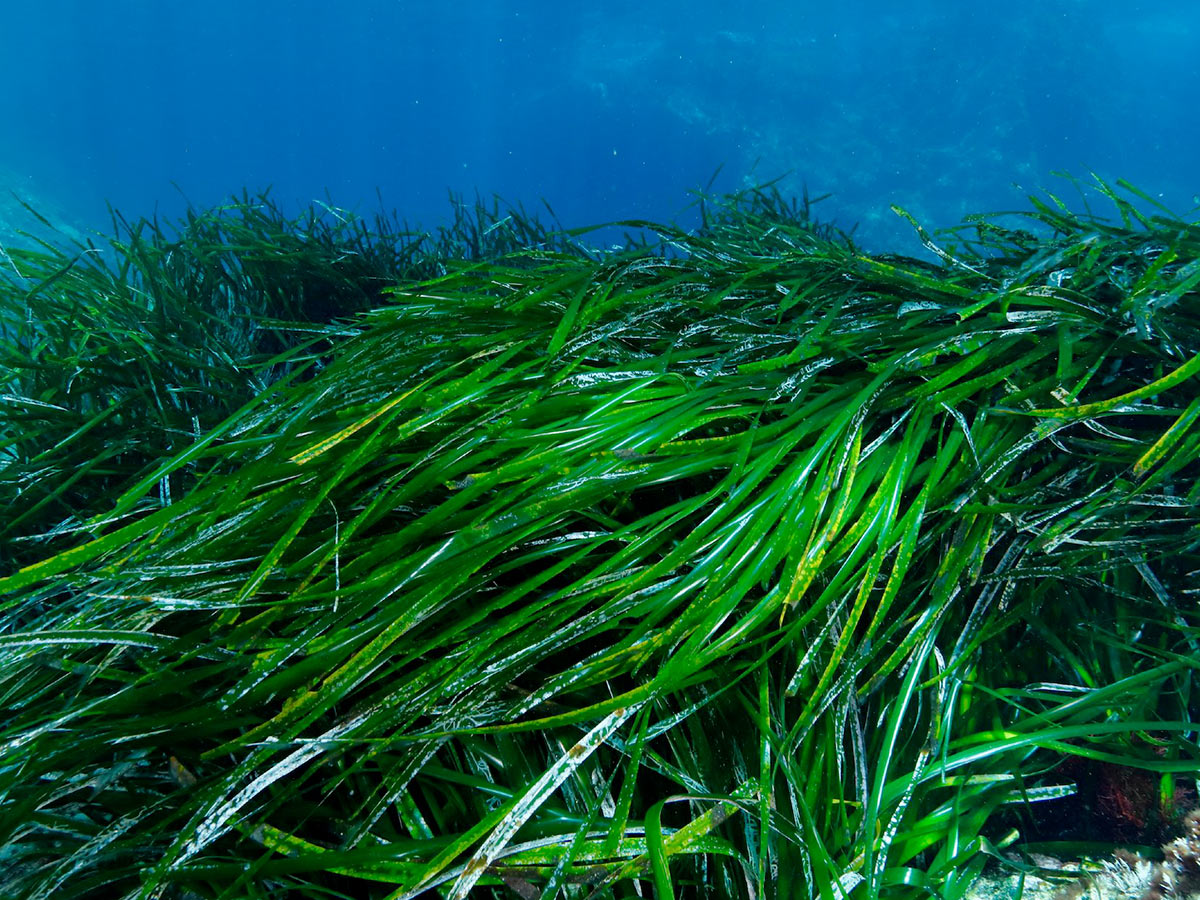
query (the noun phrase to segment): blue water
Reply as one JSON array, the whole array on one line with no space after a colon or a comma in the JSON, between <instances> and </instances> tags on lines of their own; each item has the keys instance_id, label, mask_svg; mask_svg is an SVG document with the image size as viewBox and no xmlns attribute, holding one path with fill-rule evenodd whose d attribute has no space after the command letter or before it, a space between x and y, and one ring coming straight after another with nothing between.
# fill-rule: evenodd
<instances>
[{"instance_id":1,"label":"blue water","mask_svg":"<svg viewBox=\"0 0 1200 900\"><path fill-rule=\"evenodd\" d=\"M0 41L0 187L83 227L106 227L106 201L130 215L177 215L189 203L207 207L248 186L296 206L318 198L371 214L382 203L410 221L432 226L448 218L448 192L502 196L536 209L543 197L569 226L632 217L686 221L690 194L720 169L714 188L729 189L783 175L786 190L833 194L817 208L877 248L911 250L910 230L887 209L897 202L934 228L956 223L964 213L1019 207L1026 192L1042 187L1069 192L1052 171L1126 179L1184 213L1200 193L1200 3L1061 0L1006 2L843 0L643 2L482 2L214 0L198 4L126 0L5 3Z\"/></svg>"}]
</instances>

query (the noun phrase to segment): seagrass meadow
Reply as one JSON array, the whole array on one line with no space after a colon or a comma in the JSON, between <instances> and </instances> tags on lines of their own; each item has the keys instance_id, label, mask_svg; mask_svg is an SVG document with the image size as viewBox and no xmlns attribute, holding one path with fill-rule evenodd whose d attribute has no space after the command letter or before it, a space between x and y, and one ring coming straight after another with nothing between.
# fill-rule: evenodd
<instances>
[{"instance_id":1,"label":"seagrass meadow","mask_svg":"<svg viewBox=\"0 0 1200 900\"><path fill-rule=\"evenodd\" d=\"M622 247L592 250L587 232L545 227L520 209L461 203L451 225L428 235L319 206L295 219L257 195L168 224L118 219L104 244L8 246L0 260L0 895L8 898L191 898L632 897L791 898L962 897L986 865L1037 872L1042 852L1103 852L1105 833L1046 834L1057 809L1076 823L1121 814L1162 830L1196 802L1200 646L1200 229L1125 185L1094 182L1070 202L1042 194L1023 213L981 217L932 236L912 220L930 261L868 252L770 187L702 200L698 229L631 222ZM1113 787L1084 809L1082 773L1104 769Z\"/></svg>"}]
</instances>

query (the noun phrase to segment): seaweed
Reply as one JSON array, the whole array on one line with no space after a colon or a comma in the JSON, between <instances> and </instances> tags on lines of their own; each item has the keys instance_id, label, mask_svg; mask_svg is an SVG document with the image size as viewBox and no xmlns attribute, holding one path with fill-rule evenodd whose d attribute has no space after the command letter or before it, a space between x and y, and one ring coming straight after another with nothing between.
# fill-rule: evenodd
<instances>
[{"instance_id":1,"label":"seaweed","mask_svg":"<svg viewBox=\"0 0 1200 900\"><path fill-rule=\"evenodd\" d=\"M416 232L385 216L370 224L326 204L289 219L265 198L247 196L173 224L121 219L109 244L9 248L0 295L0 606L0 854L6 895L25 897L203 897L628 896L633 891L737 897L962 896L989 858L1024 841L1009 825L1041 816L1078 790L1059 763L1071 756L1152 773L1164 798L1195 781L1200 432L1200 226L1139 205L1136 192L1096 182L1118 222L1036 197L1023 221L985 216L943 234L918 229L930 259L865 254L848 236L767 187L703 199L699 229L627 221L628 244L601 252L585 230L546 226L519 208L478 201L439 233Z\"/></svg>"}]
</instances>

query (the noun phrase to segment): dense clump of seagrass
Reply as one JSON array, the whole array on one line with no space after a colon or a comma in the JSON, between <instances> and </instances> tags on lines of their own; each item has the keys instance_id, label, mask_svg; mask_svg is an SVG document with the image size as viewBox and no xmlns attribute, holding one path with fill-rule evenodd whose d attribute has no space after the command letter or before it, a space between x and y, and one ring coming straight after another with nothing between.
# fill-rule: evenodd
<instances>
[{"instance_id":1,"label":"dense clump of seagrass","mask_svg":"<svg viewBox=\"0 0 1200 900\"><path fill-rule=\"evenodd\" d=\"M663 896L770 897L960 895L991 854L1020 838L995 826L1073 792L1052 766L1069 753L1160 772L1164 807L1195 778L1200 556L1200 228L1099 185L1119 213L1117 224L1036 200L1023 231L1009 218L982 219L938 242L917 229L937 263L868 254L769 190L709 201L698 232L656 226L624 250L600 253L511 211L479 208L433 239L330 212L293 222L251 198L168 228L125 225L111 248L8 250L0 296L0 692L0 876L18 897L199 897L632 896L638 878Z\"/></svg>"}]
</instances>

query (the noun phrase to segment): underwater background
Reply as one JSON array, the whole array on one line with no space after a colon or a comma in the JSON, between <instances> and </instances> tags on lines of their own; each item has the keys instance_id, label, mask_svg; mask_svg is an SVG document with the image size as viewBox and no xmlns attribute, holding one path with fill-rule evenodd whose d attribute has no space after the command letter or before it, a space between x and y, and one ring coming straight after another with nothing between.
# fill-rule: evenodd
<instances>
[{"instance_id":1,"label":"underwater background","mask_svg":"<svg viewBox=\"0 0 1200 900\"><path fill-rule=\"evenodd\" d=\"M888 210L898 203L929 227L954 226L964 214L1021 207L1026 193L1044 187L1060 190L1052 171L1127 180L1181 214L1198 204L1200 3L1045 0L988 4L944 0L816 2L428 2L360 0L335 7L310 0L214 0L203 4L45 0L6 4L0 46L0 228L29 225L11 194L75 228L108 230L107 202L126 214L177 217L190 204L205 209L242 190L267 189L285 206L325 201L366 214L385 207L413 225L432 226L449 218L448 193L502 197L536 212L544 198L567 227L633 217L686 224L692 189L728 190L782 176L784 193L832 194L816 212L849 230L868 249L920 252L910 227Z\"/></svg>"},{"instance_id":2,"label":"underwater background","mask_svg":"<svg viewBox=\"0 0 1200 900\"><path fill-rule=\"evenodd\" d=\"M1196 2L744 3L72 2L0 6L0 585L0 900L323 900L701 898L720 900L1108 900L1200 900L1200 201Z\"/></svg>"}]
</instances>

